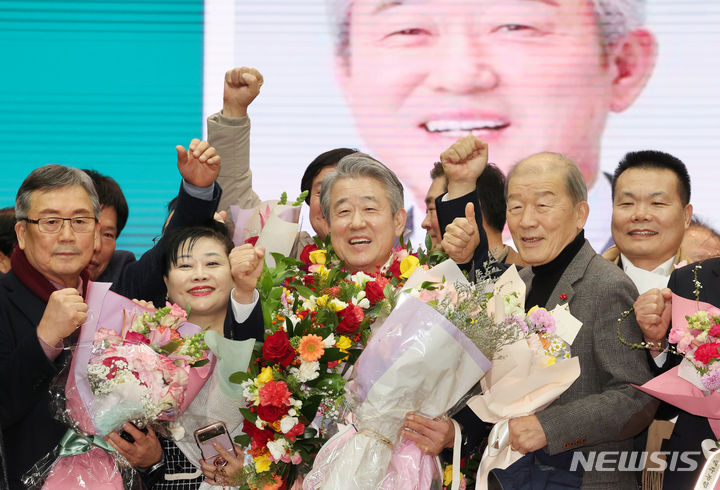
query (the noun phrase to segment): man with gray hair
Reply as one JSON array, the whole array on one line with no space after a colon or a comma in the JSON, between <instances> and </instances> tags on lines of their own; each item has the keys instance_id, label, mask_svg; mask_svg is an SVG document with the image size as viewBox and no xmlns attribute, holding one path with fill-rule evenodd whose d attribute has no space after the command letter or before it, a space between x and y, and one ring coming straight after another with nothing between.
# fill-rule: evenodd
<instances>
[{"instance_id":1,"label":"man with gray hair","mask_svg":"<svg viewBox=\"0 0 720 490\"><path fill-rule=\"evenodd\" d=\"M348 101L359 133L373 154L395 171L406 186L409 204L420 207L430 183L427 173L439 154L459 137L472 134L489 143L493 150L492 160L506 173L514 163L535 152L550 151L566 154L577 164L590 188L591 213L586 230L595 249L605 249L610 237L610 184L599 170L600 143L608 114L625 111L642 91L653 69L656 50L653 35L644 28L644 0L574 0L498 2L494 0L430 0L426 1L328 0L328 8L335 35L335 60L339 81Z\"/></svg>"},{"instance_id":2,"label":"man with gray hair","mask_svg":"<svg viewBox=\"0 0 720 490\"><path fill-rule=\"evenodd\" d=\"M15 210L18 245L12 257L12 270L0 278L0 370L5 374L0 379L0 418L5 446L10 489L23 488L19 478L57 444L66 428L51 417L48 390L49 382L57 373L65 357L63 347L69 345L68 339L87 318L87 306L83 299L90 278L86 270L99 237L98 219L100 208L96 192L90 177L80 170L59 165L47 165L32 172L25 180L17 193Z\"/></svg>"},{"instance_id":3,"label":"man with gray hair","mask_svg":"<svg viewBox=\"0 0 720 490\"><path fill-rule=\"evenodd\" d=\"M404 231L407 216L403 204L403 188L396 175L384 165L368 155L361 153L353 153L341 159L335 172L329 173L322 182L320 200L323 215L328 222L333 248L351 272L362 271L366 273L374 273L386 266L392 255L394 243Z\"/></svg>"},{"instance_id":4,"label":"man with gray hair","mask_svg":"<svg viewBox=\"0 0 720 490\"><path fill-rule=\"evenodd\" d=\"M637 291L631 280L617 267L597 254L583 235L588 213L587 192L580 169L567 157L556 153L544 152L529 156L512 169L506 180L507 222L521 258L530 266L519 271L527 289L525 304L526 311L537 305L548 310L564 305L579 322L574 338L568 339L573 357L578 357L581 369L579 378L556 400L546 408L531 415L509 419L509 446L526 456L504 470L494 470L491 477L499 480L503 488L524 488L521 483L538 478L562 478L569 488L635 489L635 474L616 466L611 472L595 467L581 471L578 461L588 461L588 453L628 451L633 447L632 437L648 425L658 404L635 388L631 384L641 384L652 377L643 353L627 348L620 343L616 332L617 320L635 301ZM640 342L642 333L631 316L624 324L623 336L631 342ZM429 449L437 451L452 441L452 425L445 424L444 438L437 438ZM455 165L468 165L473 159L473 147L467 147L468 153L457 156ZM410 420L406 425L409 430L417 432L429 423ZM464 420L468 432L477 431L479 424L470 425Z\"/></svg>"}]
</instances>

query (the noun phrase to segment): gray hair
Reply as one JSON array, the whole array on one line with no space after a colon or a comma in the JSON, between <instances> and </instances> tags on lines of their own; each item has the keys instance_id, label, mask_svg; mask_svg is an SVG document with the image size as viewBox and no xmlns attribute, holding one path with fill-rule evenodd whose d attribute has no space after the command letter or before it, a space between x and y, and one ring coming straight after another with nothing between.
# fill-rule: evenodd
<instances>
[{"instance_id":1,"label":"gray hair","mask_svg":"<svg viewBox=\"0 0 720 490\"><path fill-rule=\"evenodd\" d=\"M507 201L509 183L517 169L521 167L523 163L535 157L544 157L549 159L549 163L548 167L554 170L560 170L564 172L566 190L574 206L582 201L587 201L588 195L587 190L587 186L581 171L571 159L563 154L550 152L543 152L532 155L515 165L508 174L505 183L505 198Z\"/></svg>"},{"instance_id":2,"label":"gray hair","mask_svg":"<svg viewBox=\"0 0 720 490\"><path fill-rule=\"evenodd\" d=\"M27 218L31 203L31 194L38 190L46 191L71 186L81 186L88 194L91 201L95 218L100 216L100 206L98 196L92 180L86 173L79 169L53 164L39 167L28 175L21 185L16 196L15 212L16 220Z\"/></svg>"},{"instance_id":3,"label":"gray hair","mask_svg":"<svg viewBox=\"0 0 720 490\"><path fill-rule=\"evenodd\" d=\"M587 0L592 3L597 25L600 33L600 39L604 48L609 47L619 38L644 24L645 20L645 0ZM326 0L328 15L335 45L336 54L342 56L348 56L350 47L351 8L354 0Z\"/></svg>"},{"instance_id":4,"label":"gray hair","mask_svg":"<svg viewBox=\"0 0 720 490\"><path fill-rule=\"evenodd\" d=\"M330 196L333 185L340 179L365 177L375 179L384 185L390 203L393 216L403 207L404 203L403 187L396 175L382 163L364 153L357 152L342 158L339 162L336 170L325 176L321 185L320 202L323 216L330 222Z\"/></svg>"}]
</instances>

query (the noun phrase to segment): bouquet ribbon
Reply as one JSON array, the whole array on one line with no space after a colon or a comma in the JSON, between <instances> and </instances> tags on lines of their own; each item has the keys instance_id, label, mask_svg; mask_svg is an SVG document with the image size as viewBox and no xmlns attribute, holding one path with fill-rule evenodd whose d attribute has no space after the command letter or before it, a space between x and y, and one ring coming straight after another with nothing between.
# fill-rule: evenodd
<instances>
[{"instance_id":1,"label":"bouquet ribbon","mask_svg":"<svg viewBox=\"0 0 720 490\"><path fill-rule=\"evenodd\" d=\"M82 436L70 428L62 438L59 443L59 457L76 456L92 450L95 446L109 453L114 453L115 449L100 436L92 435Z\"/></svg>"}]
</instances>

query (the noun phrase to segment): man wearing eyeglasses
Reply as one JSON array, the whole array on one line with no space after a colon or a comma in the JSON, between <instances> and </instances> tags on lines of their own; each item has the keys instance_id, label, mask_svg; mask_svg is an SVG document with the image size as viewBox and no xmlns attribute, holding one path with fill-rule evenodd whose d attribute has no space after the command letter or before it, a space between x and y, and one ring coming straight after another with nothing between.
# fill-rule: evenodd
<instances>
[{"instance_id":1,"label":"man wearing eyeglasses","mask_svg":"<svg viewBox=\"0 0 720 490\"><path fill-rule=\"evenodd\" d=\"M69 343L68 339L87 318L87 307L83 298L89 279L86 269L99 239L98 219L100 207L93 183L83 171L58 165L48 165L35 170L23 182L16 196L16 230L18 245L12 257L12 270L0 278L0 408L0 421L5 445L10 489L24 488L20 481L22 474L56 445L66 428L51 417L48 386L66 358L62 348Z\"/></svg>"}]
</instances>

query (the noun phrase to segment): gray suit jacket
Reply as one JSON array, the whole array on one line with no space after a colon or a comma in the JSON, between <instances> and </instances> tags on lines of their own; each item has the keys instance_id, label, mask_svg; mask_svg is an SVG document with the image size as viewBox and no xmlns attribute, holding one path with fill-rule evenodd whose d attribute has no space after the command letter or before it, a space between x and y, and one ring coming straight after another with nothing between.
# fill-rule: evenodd
<instances>
[{"instance_id":1,"label":"gray suit jacket","mask_svg":"<svg viewBox=\"0 0 720 490\"><path fill-rule=\"evenodd\" d=\"M632 387L630 383L641 384L652 377L644 352L631 349L621 344L617 336L617 321L623 311L631 307L638 294L633 283L619 268L596 253L587 240L567 268L544 306L548 309L567 302L573 316L583 323L571 347L572 354L580 359L581 374L571 387L546 409L536 413L545 433L548 443L545 449L551 456L568 450L597 451L632 451L632 437L648 425L653 417L657 404L652 398ZM583 488L636 489L634 472L601 472L589 471L583 477ZM641 342L641 332L632 314L623 322L623 335L630 342ZM532 269L528 267L519 272L529 289L533 276Z\"/></svg>"}]
</instances>

